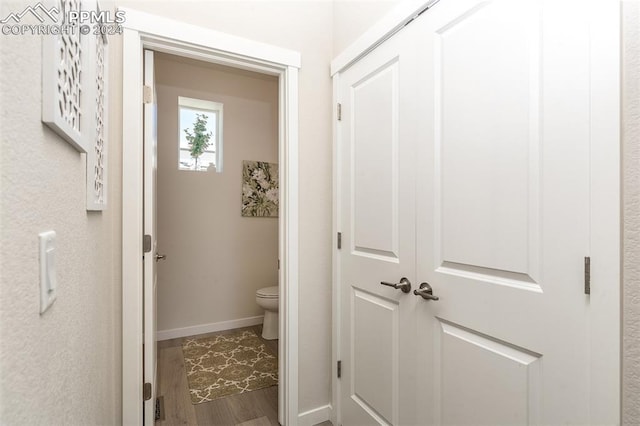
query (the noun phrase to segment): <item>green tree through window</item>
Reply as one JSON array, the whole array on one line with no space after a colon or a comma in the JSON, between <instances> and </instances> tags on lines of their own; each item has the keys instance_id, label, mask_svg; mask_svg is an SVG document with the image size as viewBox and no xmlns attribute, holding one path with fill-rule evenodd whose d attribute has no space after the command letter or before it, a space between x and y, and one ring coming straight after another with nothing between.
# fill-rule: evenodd
<instances>
[{"instance_id":1,"label":"green tree through window","mask_svg":"<svg viewBox=\"0 0 640 426\"><path fill-rule=\"evenodd\" d=\"M212 135L212 132L207 132L207 124L208 116L205 114L196 114L196 120L193 126L193 134L188 129L184 129L189 145L191 157L194 158L195 164L195 170L199 169L198 161L200 157L210 145L210 139Z\"/></svg>"}]
</instances>

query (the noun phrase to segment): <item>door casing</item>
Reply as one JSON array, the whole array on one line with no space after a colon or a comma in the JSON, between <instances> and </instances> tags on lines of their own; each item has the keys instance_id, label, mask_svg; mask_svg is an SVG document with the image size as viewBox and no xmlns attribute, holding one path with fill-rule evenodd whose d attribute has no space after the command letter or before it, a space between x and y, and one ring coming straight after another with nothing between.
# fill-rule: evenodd
<instances>
[{"instance_id":1,"label":"door casing","mask_svg":"<svg viewBox=\"0 0 640 426\"><path fill-rule=\"evenodd\" d=\"M123 25L123 100L122 179L123 185L122 218L122 422L127 425L143 424L143 264L140 260L143 250L143 50L147 49L257 72L279 77L279 135L280 193L279 238L280 334L279 357L280 384L279 389L279 422L284 425L296 425L298 417L298 162L298 72L302 60L298 52L242 38L127 8L120 8L127 18Z\"/></svg>"},{"instance_id":2,"label":"door casing","mask_svg":"<svg viewBox=\"0 0 640 426\"><path fill-rule=\"evenodd\" d=\"M592 117L598 117L591 124L591 184L596 186L615 184L619 191L606 192L598 189L592 193L588 215L593 219L590 239L591 281L610 284L591 289L591 372L594 382L604 384L602 388L595 387L591 394L590 417L594 424L605 424L615 415L620 423L622 417L621 394L621 335L619 315L613 319L611 312L621 313L620 190L621 186L620 177L620 48L611 50L610 46L620 45L621 32L603 31L597 24L590 27L592 70L592 81L598 81L597 90L592 90L590 106ZM331 64L331 75L333 79L333 141L333 183L332 298L332 365L336 366L341 357L340 336L341 319L340 314L340 258L338 250L338 234L341 230L340 215L340 181L341 159L339 155L342 143L339 131L338 113L340 73L388 39L417 17L440 1L455 1L451 0L405 0L392 10L334 59ZM596 1L590 0L584 6L589 8L590 21L596 23L601 19L613 22L620 17L620 4L614 1L601 8ZM332 424L341 424L340 387L337 375L332 374ZM610 341L612 335L617 337L617 346L613 349L601 343ZM619 96L600 96L599 89L603 93L617 93ZM593 265L598 258L598 267Z\"/></svg>"}]
</instances>

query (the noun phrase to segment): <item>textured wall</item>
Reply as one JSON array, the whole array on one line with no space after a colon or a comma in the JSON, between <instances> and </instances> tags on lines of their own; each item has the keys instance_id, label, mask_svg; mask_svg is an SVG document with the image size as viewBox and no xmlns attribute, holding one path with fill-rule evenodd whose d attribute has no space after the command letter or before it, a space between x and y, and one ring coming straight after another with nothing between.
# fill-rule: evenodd
<instances>
[{"instance_id":1,"label":"textured wall","mask_svg":"<svg viewBox=\"0 0 640 426\"><path fill-rule=\"evenodd\" d=\"M118 424L120 417L121 374L120 335L120 191L118 138L112 138L108 154L112 160L109 176L108 209L100 214L86 212L85 158L41 122L41 36L0 36L0 100L1 104L0 191L0 423L11 425L62 424L86 425L97 424ZM58 297L46 313L39 315L38 232L54 229L57 233L57 258ZM0 2L0 16L21 11L27 2ZM119 125L116 117L113 130Z\"/></svg>"},{"instance_id":2,"label":"textured wall","mask_svg":"<svg viewBox=\"0 0 640 426\"><path fill-rule=\"evenodd\" d=\"M624 225L623 248L624 257L623 264L623 423L630 426L640 424L640 2L636 0L623 1L623 133L623 221Z\"/></svg>"},{"instance_id":3,"label":"textured wall","mask_svg":"<svg viewBox=\"0 0 640 426\"><path fill-rule=\"evenodd\" d=\"M158 263L158 331L201 325L262 315L264 311L255 303L255 291L261 287L278 285L278 218L241 217L242 160L254 160L278 163L278 78L160 54L155 59L158 109L158 251L167 255L167 260ZM178 126L178 95L222 103L224 107L223 173L178 171L178 135L183 132Z\"/></svg>"}]
</instances>

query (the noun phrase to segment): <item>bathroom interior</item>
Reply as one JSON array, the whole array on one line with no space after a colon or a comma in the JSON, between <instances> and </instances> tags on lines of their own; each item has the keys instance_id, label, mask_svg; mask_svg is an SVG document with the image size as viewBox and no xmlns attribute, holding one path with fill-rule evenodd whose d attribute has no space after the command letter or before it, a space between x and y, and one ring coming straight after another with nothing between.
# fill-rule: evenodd
<instances>
[{"instance_id":1,"label":"bathroom interior","mask_svg":"<svg viewBox=\"0 0 640 426\"><path fill-rule=\"evenodd\" d=\"M256 415L277 424L278 287L278 81L277 77L156 52L154 60L158 124L157 177L158 251L167 257L157 264L157 290L158 392L166 413L185 411L202 421L221 424L234 419L224 419L224 403L244 403L242 398L251 398L250 409L259 410ZM208 135L208 145L196 157L197 120L204 116L206 129L201 134ZM256 360L256 365L269 364L271 373L248 371L249 379L236 377ZM219 385L230 375L242 383L236 386ZM241 358L248 353L257 358L252 361ZM223 379L211 376L211 370L218 372ZM231 350L220 357L219 348ZM164 418L165 424L171 424L171 418ZM206 364L205 371L194 371ZM196 360L188 359L192 352Z\"/></svg>"}]
</instances>

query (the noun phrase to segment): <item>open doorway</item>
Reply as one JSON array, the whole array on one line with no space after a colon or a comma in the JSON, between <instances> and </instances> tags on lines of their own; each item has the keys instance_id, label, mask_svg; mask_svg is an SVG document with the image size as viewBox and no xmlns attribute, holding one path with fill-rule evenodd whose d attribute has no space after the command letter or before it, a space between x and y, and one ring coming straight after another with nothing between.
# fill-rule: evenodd
<instances>
[{"instance_id":1,"label":"open doorway","mask_svg":"<svg viewBox=\"0 0 640 426\"><path fill-rule=\"evenodd\" d=\"M127 15L127 21L123 26L123 136L122 271L123 287L122 302L123 340L122 407L124 424L153 424L157 393L155 367L155 322L144 317L144 313L154 313L156 308L153 286L144 277L155 276L156 262L151 260L160 255L156 250L156 233L146 227L143 217L152 209L146 208L145 195L154 191L142 190L151 179L145 173L145 159L153 158L153 153L145 153L143 120L156 114L144 114L150 109L149 98L153 102L153 87L145 87L149 78L143 65L146 49L274 76L278 79L278 155L279 177L278 256L280 266L278 270L279 308L281 319L279 326L278 389L278 419L280 424L293 424L298 418L298 357L297 344L298 265L298 72L300 65L300 53L133 10L121 8ZM140 262L140 256L148 251L144 262Z\"/></svg>"},{"instance_id":2,"label":"open doorway","mask_svg":"<svg viewBox=\"0 0 640 426\"><path fill-rule=\"evenodd\" d=\"M163 403L162 417L157 424L228 424L256 420L278 424L278 235L278 77L156 52L154 60L157 121L157 250L164 257L157 264L157 307L158 373L157 394Z\"/></svg>"}]
</instances>

